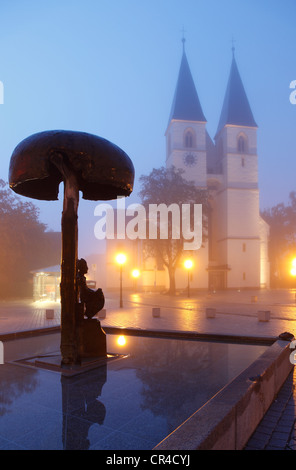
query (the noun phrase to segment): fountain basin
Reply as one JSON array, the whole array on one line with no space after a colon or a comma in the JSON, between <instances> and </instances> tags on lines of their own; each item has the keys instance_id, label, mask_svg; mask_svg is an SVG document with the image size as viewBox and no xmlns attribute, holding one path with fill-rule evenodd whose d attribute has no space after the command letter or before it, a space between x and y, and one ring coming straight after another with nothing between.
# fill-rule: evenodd
<instances>
[{"instance_id":1,"label":"fountain basin","mask_svg":"<svg viewBox=\"0 0 296 470\"><path fill-rule=\"evenodd\" d=\"M1 383L5 383L3 412L0 418L0 448L51 449L154 449L159 450L211 448L229 448L241 446L253 431L252 427L260 420L292 366L288 358L289 348L287 341L278 341L274 338L252 338L199 335L193 332L167 332L106 328L108 352L119 355L117 359L73 377L65 377L60 373L35 366L23 365L17 361L25 358L56 353L59 347L60 335L58 331L43 335L4 341L5 364L0 367ZM241 437L242 428L246 429L245 435Z\"/></svg>"}]
</instances>

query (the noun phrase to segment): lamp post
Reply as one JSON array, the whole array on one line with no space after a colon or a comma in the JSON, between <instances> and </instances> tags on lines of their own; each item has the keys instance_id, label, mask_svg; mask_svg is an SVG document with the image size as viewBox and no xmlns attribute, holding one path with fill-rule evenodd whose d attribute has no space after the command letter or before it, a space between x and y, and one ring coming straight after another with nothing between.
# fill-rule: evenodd
<instances>
[{"instance_id":1,"label":"lamp post","mask_svg":"<svg viewBox=\"0 0 296 470\"><path fill-rule=\"evenodd\" d=\"M190 296L190 270L192 269L193 265L193 263L191 259L188 259L184 261L184 266L186 270L187 268L188 276L188 285L187 283L188 299Z\"/></svg>"},{"instance_id":2,"label":"lamp post","mask_svg":"<svg viewBox=\"0 0 296 470\"><path fill-rule=\"evenodd\" d=\"M125 254L123 253L119 253L116 257L116 262L119 264L120 268L120 304L120 308L123 308L123 304L122 289L122 270L124 263L125 265L126 259L127 259Z\"/></svg>"}]
</instances>

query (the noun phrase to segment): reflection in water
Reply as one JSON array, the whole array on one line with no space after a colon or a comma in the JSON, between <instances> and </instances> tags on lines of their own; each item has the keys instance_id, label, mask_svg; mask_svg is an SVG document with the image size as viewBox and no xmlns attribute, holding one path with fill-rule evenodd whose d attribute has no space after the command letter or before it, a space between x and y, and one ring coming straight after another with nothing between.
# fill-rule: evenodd
<instances>
[{"instance_id":1,"label":"reflection in water","mask_svg":"<svg viewBox=\"0 0 296 470\"><path fill-rule=\"evenodd\" d=\"M167 433L171 432L215 394L262 353L267 347L182 340L178 339L161 339L129 336L124 349L124 353L129 353L130 357L118 365L122 368L132 368L141 384L141 402L140 406L142 411L149 410L154 416L163 417L167 422ZM109 344L114 344L116 337L108 336Z\"/></svg>"},{"instance_id":2,"label":"reflection in water","mask_svg":"<svg viewBox=\"0 0 296 470\"><path fill-rule=\"evenodd\" d=\"M190 416L233 378L258 357L267 347L261 346L236 345L195 341L134 336L124 336L118 345L119 335L108 334L107 339L107 352L128 355L122 359L110 360L108 364L91 371L72 377L61 377L59 373L10 364L0 366L0 448L15 441L15 446L30 449L120 449L151 449ZM30 341L30 351L35 347L33 337Z\"/></svg>"},{"instance_id":3,"label":"reflection in water","mask_svg":"<svg viewBox=\"0 0 296 470\"><path fill-rule=\"evenodd\" d=\"M90 445L88 438L89 428L95 423L103 425L106 413L106 409L104 405L98 398L102 393L102 389L107 379L107 366L104 365L99 368L91 376L91 382L88 374L82 375L80 379L73 379L61 376L62 394L63 426L62 433L63 450L73 450L78 449L83 450L87 450ZM79 417L82 418L79 423L79 433L77 433L77 423L69 418L72 410L79 410ZM75 381L75 387L72 386Z\"/></svg>"},{"instance_id":4,"label":"reflection in water","mask_svg":"<svg viewBox=\"0 0 296 470\"><path fill-rule=\"evenodd\" d=\"M141 299L142 300L140 295L136 293L132 293L134 294L131 294L131 301L135 303L141 303Z\"/></svg>"},{"instance_id":5,"label":"reflection in water","mask_svg":"<svg viewBox=\"0 0 296 470\"><path fill-rule=\"evenodd\" d=\"M21 396L26 393L32 393L35 389L38 384L38 371L33 369L29 369L22 373L17 374L13 373L13 370L8 369L4 366L0 366L0 417L6 413L10 412L16 400Z\"/></svg>"},{"instance_id":6,"label":"reflection in water","mask_svg":"<svg viewBox=\"0 0 296 470\"><path fill-rule=\"evenodd\" d=\"M137 377L142 381L142 401L141 408L150 410L154 415L166 417L168 425L168 432L172 432L180 423L180 415L188 417L203 404L228 381L227 357L228 353L227 345L174 340L160 342L157 348L145 341L138 343L138 349L134 359L134 364L137 368ZM220 364L219 370L215 367L216 356L225 359ZM143 367L137 367L141 363Z\"/></svg>"}]
</instances>

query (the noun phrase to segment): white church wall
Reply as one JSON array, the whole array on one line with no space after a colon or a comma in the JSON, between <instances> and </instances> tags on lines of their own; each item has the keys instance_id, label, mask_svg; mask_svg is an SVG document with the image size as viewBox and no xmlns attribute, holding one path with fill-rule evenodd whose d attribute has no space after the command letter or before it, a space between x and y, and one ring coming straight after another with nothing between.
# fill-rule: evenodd
<instances>
[{"instance_id":1,"label":"white church wall","mask_svg":"<svg viewBox=\"0 0 296 470\"><path fill-rule=\"evenodd\" d=\"M258 216L259 212L259 194L258 190L227 189L227 231L228 237L236 237L238 236L246 238L251 237L259 237L259 220Z\"/></svg>"},{"instance_id":2,"label":"white church wall","mask_svg":"<svg viewBox=\"0 0 296 470\"><path fill-rule=\"evenodd\" d=\"M258 167L257 158L255 155L251 155L239 154L235 153L227 156L227 160L225 162L226 181L225 182L228 186L232 185L250 187L256 187L258 182Z\"/></svg>"},{"instance_id":3,"label":"white church wall","mask_svg":"<svg viewBox=\"0 0 296 470\"><path fill-rule=\"evenodd\" d=\"M218 191L215 198L215 203L213 215L214 222L213 223L213 230L215 232L214 236L216 240L214 251L216 260L218 264L227 264L227 253L226 246L222 242L226 239L228 231L227 228L228 220L227 211L225 210L227 206L227 194L225 190L221 191Z\"/></svg>"},{"instance_id":4,"label":"white church wall","mask_svg":"<svg viewBox=\"0 0 296 470\"><path fill-rule=\"evenodd\" d=\"M260 240L242 239L229 239L227 242L227 246L229 265L227 288L245 289L249 288L260 288Z\"/></svg>"}]
</instances>

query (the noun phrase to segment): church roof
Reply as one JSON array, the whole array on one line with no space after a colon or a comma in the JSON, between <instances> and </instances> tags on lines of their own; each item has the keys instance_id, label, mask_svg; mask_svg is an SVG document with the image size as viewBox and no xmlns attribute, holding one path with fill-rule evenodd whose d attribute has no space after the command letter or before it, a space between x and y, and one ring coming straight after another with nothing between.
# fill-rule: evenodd
<instances>
[{"instance_id":1,"label":"church roof","mask_svg":"<svg viewBox=\"0 0 296 470\"><path fill-rule=\"evenodd\" d=\"M176 88L172 105L169 121L169 123L172 119L205 122L207 121L203 113L196 89L194 83L189 66L185 52L184 49Z\"/></svg>"},{"instance_id":2,"label":"church roof","mask_svg":"<svg viewBox=\"0 0 296 470\"><path fill-rule=\"evenodd\" d=\"M235 58L233 53L231 69L221 114L216 136L222 128L227 124L234 125L252 127L257 127L243 84L239 73Z\"/></svg>"}]
</instances>

